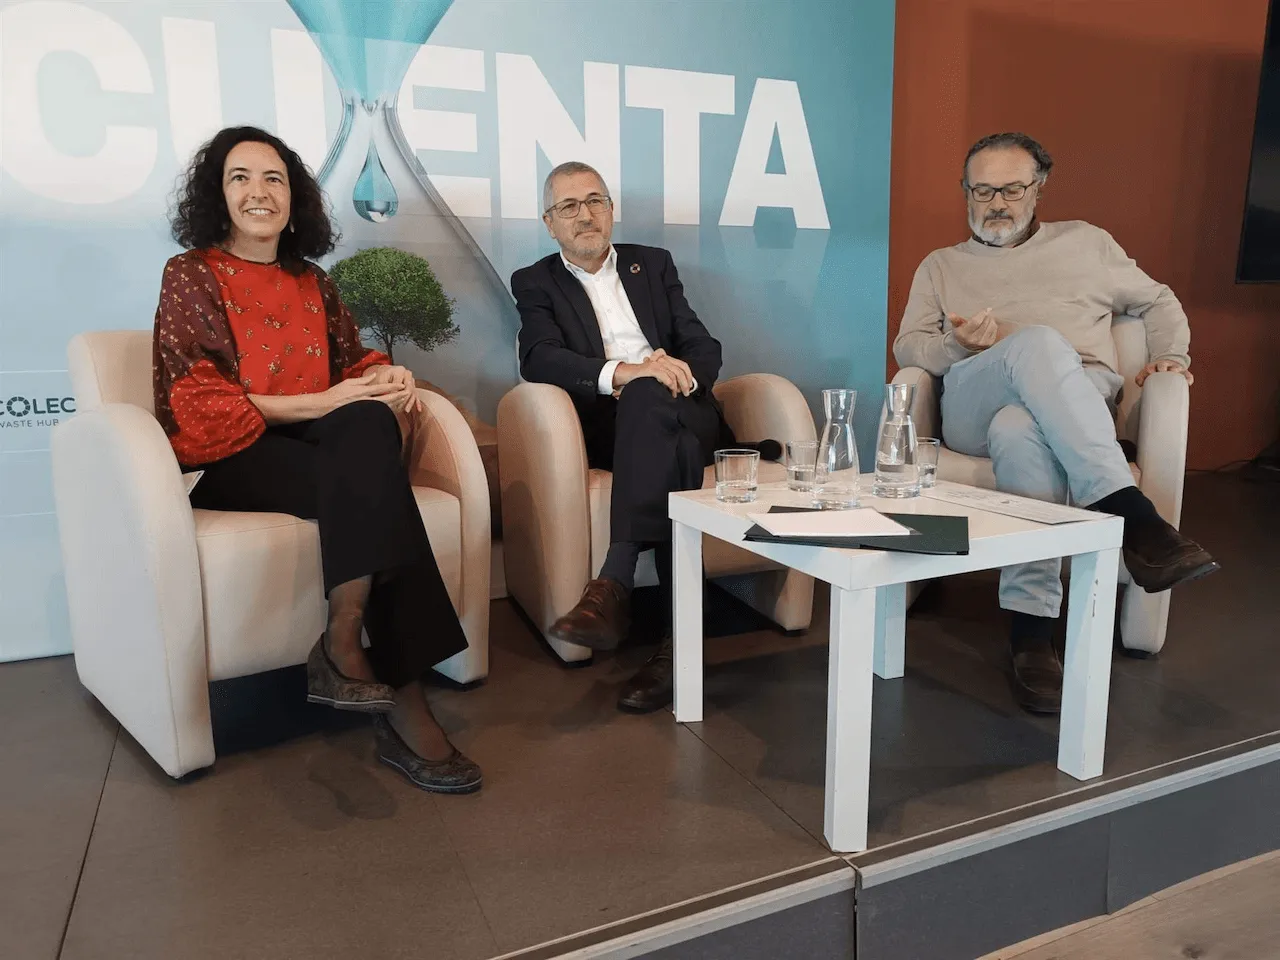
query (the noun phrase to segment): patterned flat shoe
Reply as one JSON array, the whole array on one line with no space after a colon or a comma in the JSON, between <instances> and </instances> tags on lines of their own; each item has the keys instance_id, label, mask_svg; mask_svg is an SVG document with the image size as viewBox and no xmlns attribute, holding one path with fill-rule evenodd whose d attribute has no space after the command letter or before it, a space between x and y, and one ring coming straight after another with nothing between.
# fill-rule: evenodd
<instances>
[{"instance_id":1,"label":"patterned flat shoe","mask_svg":"<svg viewBox=\"0 0 1280 960\"><path fill-rule=\"evenodd\" d=\"M455 748L450 756L442 760L432 761L417 755L399 735L385 716L373 717L378 760L396 769L413 784L421 789L432 792L456 794L471 793L479 790L482 784L482 774L479 766Z\"/></svg>"},{"instance_id":2,"label":"patterned flat shoe","mask_svg":"<svg viewBox=\"0 0 1280 960\"><path fill-rule=\"evenodd\" d=\"M386 684L359 680L343 675L326 652L323 634L312 649L307 661L308 702L325 705L341 710L368 713L388 713L394 708L394 690Z\"/></svg>"}]
</instances>

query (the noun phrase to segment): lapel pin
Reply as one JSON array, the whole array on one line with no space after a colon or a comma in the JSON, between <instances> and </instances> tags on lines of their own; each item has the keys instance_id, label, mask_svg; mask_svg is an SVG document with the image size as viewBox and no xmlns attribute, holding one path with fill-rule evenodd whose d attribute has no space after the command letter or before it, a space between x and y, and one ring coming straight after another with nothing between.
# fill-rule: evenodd
<instances>
[{"instance_id":1,"label":"lapel pin","mask_svg":"<svg viewBox=\"0 0 1280 960\"><path fill-rule=\"evenodd\" d=\"M630 272L633 274L639 274L641 269L639 263L633 263L630 267Z\"/></svg>"}]
</instances>

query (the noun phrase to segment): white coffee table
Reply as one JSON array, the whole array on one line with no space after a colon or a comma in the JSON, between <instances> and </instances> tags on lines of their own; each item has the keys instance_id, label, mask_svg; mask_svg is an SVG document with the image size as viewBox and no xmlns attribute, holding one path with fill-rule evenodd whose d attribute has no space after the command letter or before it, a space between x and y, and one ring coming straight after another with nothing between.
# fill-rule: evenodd
<instances>
[{"instance_id":1,"label":"white coffee table","mask_svg":"<svg viewBox=\"0 0 1280 960\"><path fill-rule=\"evenodd\" d=\"M884 500L863 496L863 504L888 512L969 516L970 553L965 556L937 556L743 541L751 513L766 512L771 505L808 506L808 498L779 483L762 484L755 504L718 503L713 489L672 493L668 510L673 524L674 654L674 711L677 722L700 722L703 716L702 534L707 534L831 584L831 595L824 836L834 852L864 851L867 844L873 674L888 679L901 677L904 669L906 583L1055 557L1072 557L1068 603L1064 683L1057 767L1077 779L1086 780L1102 774L1110 677L1115 596L1123 520L1105 515L1085 522L1045 525L928 499ZM864 478L863 489L870 490L870 478Z\"/></svg>"}]
</instances>

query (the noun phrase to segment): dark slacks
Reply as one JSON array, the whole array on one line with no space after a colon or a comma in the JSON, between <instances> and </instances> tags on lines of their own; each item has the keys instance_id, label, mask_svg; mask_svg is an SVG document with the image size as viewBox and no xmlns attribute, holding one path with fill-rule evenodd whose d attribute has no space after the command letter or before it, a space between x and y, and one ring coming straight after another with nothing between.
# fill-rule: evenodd
<instances>
[{"instance_id":1,"label":"dark slacks","mask_svg":"<svg viewBox=\"0 0 1280 960\"><path fill-rule=\"evenodd\" d=\"M369 657L379 681L398 687L424 676L431 667L466 648L466 640L437 565L416 504L403 460L400 427L392 410L379 400L350 403L317 420L269 428L250 448L200 468L206 471L191 494L193 508L283 513L318 522L325 593L342 583L372 574L372 584L363 620L370 640Z\"/></svg>"},{"instance_id":2,"label":"dark slacks","mask_svg":"<svg viewBox=\"0 0 1280 960\"><path fill-rule=\"evenodd\" d=\"M675 397L655 379L643 377L626 385L617 401L601 402L583 428L589 466L612 471L611 515L611 542L628 541L654 546L658 578L666 593L670 585L670 521L668 517L668 493L702 488L704 469L714 461L714 450L734 444L733 436L714 401L708 397Z\"/></svg>"}]
</instances>

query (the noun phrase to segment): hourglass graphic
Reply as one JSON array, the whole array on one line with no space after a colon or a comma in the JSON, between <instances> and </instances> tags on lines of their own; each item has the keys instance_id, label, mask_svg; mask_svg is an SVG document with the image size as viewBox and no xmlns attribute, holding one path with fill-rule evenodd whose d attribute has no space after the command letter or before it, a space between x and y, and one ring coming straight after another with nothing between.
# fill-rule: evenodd
<instances>
[{"instance_id":1,"label":"hourglass graphic","mask_svg":"<svg viewBox=\"0 0 1280 960\"><path fill-rule=\"evenodd\" d=\"M438 244L443 238L422 236L431 230L424 218L447 221L453 240L463 243L489 281L505 292L505 287L481 248L435 189L405 138L396 113L397 98L409 65L452 5L453 0L287 0L310 35L333 74L344 102L340 126L318 174L340 217L357 230L343 229L349 237L384 243L394 239ZM375 231L365 231L341 215L348 198L357 215L368 224L382 225ZM408 212L412 223L396 223Z\"/></svg>"}]
</instances>

